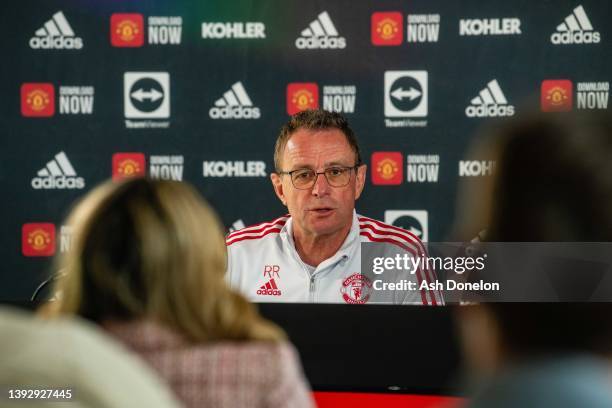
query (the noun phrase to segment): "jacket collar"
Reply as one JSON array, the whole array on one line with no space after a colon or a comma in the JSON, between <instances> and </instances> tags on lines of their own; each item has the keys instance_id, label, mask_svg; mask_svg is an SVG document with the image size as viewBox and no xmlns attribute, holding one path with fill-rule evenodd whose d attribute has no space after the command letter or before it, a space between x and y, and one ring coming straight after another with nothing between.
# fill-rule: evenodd
<instances>
[{"instance_id":1,"label":"jacket collar","mask_svg":"<svg viewBox=\"0 0 612 408\"><path fill-rule=\"evenodd\" d=\"M359 245L359 221L355 210L354 209L351 226L348 234L340 248L336 253L317 266L315 273L328 267L335 264L340 261L349 259L356 254L356 250ZM283 248L293 254L296 258L301 260L295 247L295 243L293 237L293 218L290 217L280 232Z\"/></svg>"}]
</instances>

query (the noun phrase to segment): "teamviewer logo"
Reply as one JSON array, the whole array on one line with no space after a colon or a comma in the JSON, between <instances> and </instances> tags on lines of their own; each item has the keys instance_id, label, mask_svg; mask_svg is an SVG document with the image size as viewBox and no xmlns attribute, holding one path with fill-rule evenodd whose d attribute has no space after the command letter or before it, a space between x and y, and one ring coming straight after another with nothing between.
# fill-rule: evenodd
<instances>
[{"instance_id":1,"label":"teamviewer logo","mask_svg":"<svg viewBox=\"0 0 612 408\"><path fill-rule=\"evenodd\" d=\"M428 89L427 85L428 77L427 71L386 71L384 77L385 95L384 108L386 117L425 117L428 113L427 103L428 95Z\"/></svg>"},{"instance_id":2,"label":"teamviewer logo","mask_svg":"<svg viewBox=\"0 0 612 408\"><path fill-rule=\"evenodd\" d=\"M170 81L169 74L165 72L126 72L124 75L124 97L125 117L129 119L154 118L169 118L170 114Z\"/></svg>"}]
</instances>

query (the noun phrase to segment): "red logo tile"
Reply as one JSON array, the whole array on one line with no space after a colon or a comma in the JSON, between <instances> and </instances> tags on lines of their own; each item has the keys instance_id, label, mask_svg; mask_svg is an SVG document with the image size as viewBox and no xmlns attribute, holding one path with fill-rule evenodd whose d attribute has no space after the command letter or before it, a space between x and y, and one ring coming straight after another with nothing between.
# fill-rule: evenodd
<instances>
[{"instance_id":1,"label":"red logo tile","mask_svg":"<svg viewBox=\"0 0 612 408\"><path fill-rule=\"evenodd\" d=\"M403 37L403 26L402 21L403 17L400 12L374 12L371 17L371 40L373 45L382 46L388 46L401 45Z\"/></svg>"},{"instance_id":2,"label":"red logo tile","mask_svg":"<svg viewBox=\"0 0 612 408\"><path fill-rule=\"evenodd\" d=\"M145 155L142 153L114 153L112 159L112 176L113 180L136 177L144 177L146 173L146 166Z\"/></svg>"},{"instance_id":3,"label":"red logo tile","mask_svg":"<svg viewBox=\"0 0 612 408\"><path fill-rule=\"evenodd\" d=\"M53 84L49 83L24 83L21 87L21 112L23 116L30 117L50 117L54 115L55 111L55 94Z\"/></svg>"},{"instance_id":4,"label":"red logo tile","mask_svg":"<svg viewBox=\"0 0 612 408\"><path fill-rule=\"evenodd\" d=\"M372 183L375 185L398 185L402 183L403 179L403 155L399 152L374 152L371 157L371 165Z\"/></svg>"},{"instance_id":5,"label":"red logo tile","mask_svg":"<svg viewBox=\"0 0 612 408\"><path fill-rule=\"evenodd\" d=\"M22 255L29 257L37 257L54 256L56 246L55 235L55 225L51 223L27 223L22 225Z\"/></svg>"},{"instance_id":6,"label":"red logo tile","mask_svg":"<svg viewBox=\"0 0 612 408\"><path fill-rule=\"evenodd\" d=\"M572 110L573 102L573 83L569 80L543 80L541 87L541 110L545 112L564 112Z\"/></svg>"},{"instance_id":7,"label":"red logo tile","mask_svg":"<svg viewBox=\"0 0 612 408\"><path fill-rule=\"evenodd\" d=\"M307 109L318 109L319 105L319 91L317 83L291 83L287 85L286 105L288 114L291 115Z\"/></svg>"},{"instance_id":8,"label":"red logo tile","mask_svg":"<svg viewBox=\"0 0 612 408\"><path fill-rule=\"evenodd\" d=\"M111 44L115 47L141 47L144 43L144 22L143 15L138 13L132 13L128 14L120 13L111 14L111 26L110 30L111 36Z\"/></svg>"}]
</instances>

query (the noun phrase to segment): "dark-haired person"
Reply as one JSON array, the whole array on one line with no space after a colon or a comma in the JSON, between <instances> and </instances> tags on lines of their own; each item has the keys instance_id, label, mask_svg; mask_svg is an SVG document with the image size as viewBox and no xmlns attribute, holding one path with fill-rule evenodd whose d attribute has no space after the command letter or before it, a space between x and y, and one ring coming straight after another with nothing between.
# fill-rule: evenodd
<instances>
[{"instance_id":1,"label":"dark-haired person","mask_svg":"<svg viewBox=\"0 0 612 408\"><path fill-rule=\"evenodd\" d=\"M311 407L313 403L295 351L280 328L262 318L251 303L230 289L225 282L226 256L222 230L215 214L194 189L184 183L169 181L153 181L142 178L118 183L106 183L91 191L72 213L68 221L74 232L72 248L59 259L59 266L66 275L56 281L57 300L49 304L44 311L47 315L77 315L101 325L105 330L147 361L167 382L187 407Z\"/></svg>"},{"instance_id":2,"label":"dark-haired person","mask_svg":"<svg viewBox=\"0 0 612 408\"><path fill-rule=\"evenodd\" d=\"M228 251L228 279L231 285L253 301L272 302L366 303L375 298L372 281L361 269L361 242L376 242L401 249L416 257L425 250L418 238L408 231L356 214L355 203L363 191L366 177L366 166L363 162L354 132L343 115L322 110L306 110L294 115L282 128L276 142L274 154L275 172L270 177L278 199L288 208L289 214L268 222L245 228L230 234L226 239ZM438 305L444 302L437 291L415 290L400 293L390 301L398 303ZM406 276L417 284L434 280L433 271L419 269L415 274Z\"/></svg>"},{"instance_id":3,"label":"dark-haired person","mask_svg":"<svg viewBox=\"0 0 612 408\"><path fill-rule=\"evenodd\" d=\"M475 188L466 189L456 235L464 241L486 228L483 239L492 242L612 242L612 122L607 114L577 114L565 113L558 115L529 114L503 122L476 151L497 162L493 178ZM475 408L547 407L598 408L612 407L612 303L488 303L458 308L458 324L463 342L466 360L472 375L485 381L468 406ZM578 269L571 271L576 280L571 285L581 286L582 273L587 271ZM516 274L528 272L517 269Z\"/></svg>"}]
</instances>

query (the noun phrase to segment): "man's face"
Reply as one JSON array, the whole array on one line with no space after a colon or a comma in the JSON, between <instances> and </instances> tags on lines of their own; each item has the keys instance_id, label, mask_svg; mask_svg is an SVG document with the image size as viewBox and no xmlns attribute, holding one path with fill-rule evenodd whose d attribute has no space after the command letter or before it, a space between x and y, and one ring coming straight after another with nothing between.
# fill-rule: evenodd
<instances>
[{"instance_id":1,"label":"man's face","mask_svg":"<svg viewBox=\"0 0 612 408\"><path fill-rule=\"evenodd\" d=\"M366 166L362 165L356 170L350 171L350 181L345 187L333 187L329 185L324 175L320 174L312 188L302 190L294 188L290 175L282 175L272 174L271 177L277 196L287 207L294 221L295 232L300 234L317 236L328 235L350 228L354 207L355 200L359 197L364 187ZM281 158L281 170L286 172L301 169L311 169L317 172L322 172L331 167L353 167L356 163L355 154L342 131L335 129L315 130L299 129L288 140Z\"/></svg>"}]
</instances>

